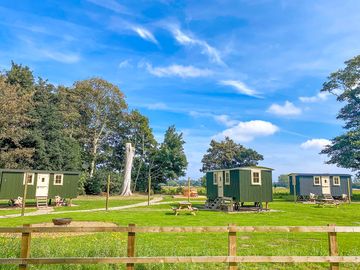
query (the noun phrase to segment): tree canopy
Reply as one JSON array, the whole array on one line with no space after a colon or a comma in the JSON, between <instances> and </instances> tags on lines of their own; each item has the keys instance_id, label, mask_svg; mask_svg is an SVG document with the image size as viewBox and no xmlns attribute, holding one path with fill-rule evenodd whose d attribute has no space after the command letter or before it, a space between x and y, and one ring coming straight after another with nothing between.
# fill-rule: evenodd
<instances>
[{"instance_id":1,"label":"tree canopy","mask_svg":"<svg viewBox=\"0 0 360 270\"><path fill-rule=\"evenodd\" d=\"M202 159L202 167L201 171L205 172L209 170L224 169L228 169L237 167L250 166L254 166L258 164L258 161L263 160L263 156L252 149L244 147L243 145L235 143L233 140L226 136L225 139L219 142L214 140L211 140L209 149Z\"/></svg>"},{"instance_id":2,"label":"tree canopy","mask_svg":"<svg viewBox=\"0 0 360 270\"><path fill-rule=\"evenodd\" d=\"M343 103L344 105L340 110L337 117L345 122L344 129L346 130L344 134L338 136L332 139L331 144L321 151L322 154L328 155L329 159L326 163L331 164L336 164L337 166L350 169L356 172L360 176L360 55L359 55L345 62L346 67L330 74L327 81L323 84L321 91L331 93L336 95L338 101Z\"/></svg>"}]
</instances>

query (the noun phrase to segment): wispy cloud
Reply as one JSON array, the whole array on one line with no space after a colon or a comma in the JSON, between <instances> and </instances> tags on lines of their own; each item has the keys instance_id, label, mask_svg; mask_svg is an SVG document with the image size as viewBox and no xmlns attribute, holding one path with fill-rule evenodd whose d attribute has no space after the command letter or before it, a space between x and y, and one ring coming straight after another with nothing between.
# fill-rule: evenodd
<instances>
[{"instance_id":1,"label":"wispy cloud","mask_svg":"<svg viewBox=\"0 0 360 270\"><path fill-rule=\"evenodd\" d=\"M145 40L149 41L153 43L158 44L158 42L157 40L151 32L143 27L139 26L131 26L131 29L135 32L142 38Z\"/></svg>"},{"instance_id":2,"label":"wispy cloud","mask_svg":"<svg viewBox=\"0 0 360 270\"><path fill-rule=\"evenodd\" d=\"M98 6L100 6L107 9L117 13L124 14L131 14L131 12L124 6L118 3L117 1L113 0L86 0Z\"/></svg>"},{"instance_id":3,"label":"wispy cloud","mask_svg":"<svg viewBox=\"0 0 360 270\"><path fill-rule=\"evenodd\" d=\"M169 108L165 103L159 102L155 102L157 103L152 103L147 105L146 107L151 110L165 110Z\"/></svg>"},{"instance_id":4,"label":"wispy cloud","mask_svg":"<svg viewBox=\"0 0 360 270\"><path fill-rule=\"evenodd\" d=\"M306 103L313 103L327 100L327 99L330 94L326 92L321 92L316 95L314 96L303 97L299 97L299 100Z\"/></svg>"},{"instance_id":5,"label":"wispy cloud","mask_svg":"<svg viewBox=\"0 0 360 270\"><path fill-rule=\"evenodd\" d=\"M331 144L331 141L327 139L310 139L300 145L301 148L306 149L311 149L322 150L326 146Z\"/></svg>"},{"instance_id":6,"label":"wispy cloud","mask_svg":"<svg viewBox=\"0 0 360 270\"><path fill-rule=\"evenodd\" d=\"M267 111L268 112L276 115L285 116L293 116L298 115L302 113L302 110L294 105L294 104L288 101L287 101L283 104L285 105L275 104L275 103L271 105Z\"/></svg>"},{"instance_id":7,"label":"wispy cloud","mask_svg":"<svg viewBox=\"0 0 360 270\"><path fill-rule=\"evenodd\" d=\"M262 97L259 95L261 94L247 86L246 84L240 81L234 80L221 80L219 83L226 86L230 86L234 88L235 88L238 93L250 96L257 97Z\"/></svg>"},{"instance_id":8,"label":"wispy cloud","mask_svg":"<svg viewBox=\"0 0 360 270\"><path fill-rule=\"evenodd\" d=\"M190 111L189 114L190 116L195 117L209 117L216 121L216 122L226 126L229 127L231 127L239 123L239 121L231 118L229 115L223 114L216 114L205 112Z\"/></svg>"},{"instance_id":9,"label":"wispy cloud","mask_svg":"<svg viewBox=\"0 0 360 270\"><path fill-rule=\"evenodd\" d=\"M191 66L184 66L175 64L165 67L154 67L150 64L149 63L145 63L146 68L149 73L158 77L169 77L173 76L185 78L188 77L204 77L208 76L212 74L212 71L211 71L207 69L200 69L190 65Z\"/></svg>"},{"instance_id":10,"label":"wispy cloud","mask_svg":"<svg viewBox=\"0 0 360 270\"><path fill-rule=\"evenodd\" d=\"M130 67L132 66L129 59L124 59L126 60L121 61L118 66L120 68L125 68Z\"/></svg>"},{"instance_id":11,"label":"wispy cloud","mask_svg":"<svg viewBox=\"0 0 360 270\"><path fill-rule=\"evenodd\" d=\"M254 120L246 122L240 122L236 125L223 131L213 137L217 139L222 139L225 137L229 137L235 141L240 142L248 142L253 140L257 137L267 136L272 135L280 129L278 127L270 122L259 120Z\"/></svg>"},{"instance_id":12,"label":"wispy cloud","mask_svg":"<svg viewBox=\"0 0 360 270\"><path fill-rule=\"evenodd\" d=\"M170 30L177 42L185 46L197 46L201 49L201 53L207 55L212 62L222 65L225 65L222 59L218 50L211 46L205 41L191 36L186 34L179 29L178 27L172 26Z\"/></svg>"}]
</instances>

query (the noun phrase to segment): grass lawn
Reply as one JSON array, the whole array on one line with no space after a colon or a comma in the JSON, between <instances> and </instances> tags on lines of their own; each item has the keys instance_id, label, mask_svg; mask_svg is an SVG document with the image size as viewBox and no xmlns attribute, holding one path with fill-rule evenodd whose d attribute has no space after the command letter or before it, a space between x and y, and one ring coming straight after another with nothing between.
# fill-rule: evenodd
<instances>
[{"instance_id":1,"label":"grass lawn","mask_svg":"<svg viewBox=\"0 0 360 270\"><path fill-rule=\"evenodd\" d=\"M134 223L139 226L199 226L226 225L230 224L259 226L266 225L322 225L333 224L349 226L360 226L360 203L343 204L338 208L320 208L316 206L285 201L286 194L276 193L276 200L270 204L270 208L278 211L262 213L238 213L234 214L210 211L201 211L195 216L181 213L178 217L173 215L171 207L177 203L170 197L165 197L165 204L106 212L102 211L87 213L68 213L65 217L71 217L77 221L104 221L124 225ZM238 250L238 255L328 255L327 233L240 233L237 238ZM144 234L137 234L136 243L136 250L137 256L210 255L227 255L227 234L223 233L191 234ZM69 236L45 238L33 238L31 256L36 257L79 256L124 256L126 252L126 234L118 233L98 233L84 236ZM360 234L338 234L340 255L360 255ZM327 264L243 264L240 269L329 269ZM183 264L171 265L155 264L153 265L137 265L135 269L227 269L226 264ZM34 223L49 222L54 216L58 217L63 215L41 215L43 216L23 217L7 219L0 219L0 226L18 226L25 223ZM7 247L0 249L0 257L14 257L19 256L19 238L0 237L0 247ZM54 266L31 267L31 269L125 269L121 264L118 268L110 265ZM340 269L360 269L360 265L343 264ZM86 202L98 205L89 199L79 198L81 208L86 206ZM201 207L203 203L202 198L192 200L195 206ZM2 266L1 269L18 269L14 266ZM134 202L140 199L135 197Z\"/></svg>"}]
</instances>

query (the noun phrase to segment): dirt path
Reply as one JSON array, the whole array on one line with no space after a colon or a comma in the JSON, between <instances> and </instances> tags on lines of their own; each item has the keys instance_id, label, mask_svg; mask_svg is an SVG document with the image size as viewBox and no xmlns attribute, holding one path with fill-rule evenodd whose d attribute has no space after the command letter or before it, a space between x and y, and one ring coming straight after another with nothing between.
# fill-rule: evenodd
<instances>
[{"instance_id":1,"label":"dirt path","mask_svg":"<svg viewBox=\"0 0 360 270\"><path fill-rule=\"evenodd\" d=\"M47 209L40 209L36 211L27 213L25 213L25 216L35 216L49 214L55 214L76 213L82 213L91 212L103 211L107 210L104 208L88 209L84 210L80 210L60 211L53 211L53 208L49 208ZM148 202L146 201L144 202L128 205L113 207L109 207L108 209L109 211L114 210L119 210L137 207L143 206L147 206ZM19 217L22 215L20 214L12 214L8 215L0 216L0 219L9 218ZM153 199L150 201L150 205L159 203L163 198L162 197L158 197Z\"/></svg>"}]
</instances>

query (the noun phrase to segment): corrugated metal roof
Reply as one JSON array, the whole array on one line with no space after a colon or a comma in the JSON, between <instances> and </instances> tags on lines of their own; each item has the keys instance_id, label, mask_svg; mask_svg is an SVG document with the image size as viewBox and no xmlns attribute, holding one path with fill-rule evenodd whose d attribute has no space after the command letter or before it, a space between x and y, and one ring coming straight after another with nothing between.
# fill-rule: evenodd
<instances>
[{"instance_id":1,"label":"corrugated metal roof","mask_svg":"<svg viewBox=\"0 0 360 270\"><path fill-rule=\"evenodd\" d=\"M347 176L351 177L353 175L347 174L331 173L290 173L287 175L292 175L309 176Z\"/></svg>"},{"instance_id":2,"label":"corrugated metal roof","mask_svg":"<svg viewBox=\"0 0 360 270\"><path fill-rule=\"evenodd\" d=\"M275 170L273 169L268 167L258 166L247 166L245 167L226 168L213 170L209 170L205 172L212 172L228 170L249 170L253 169L270 170Z\"/></svg>"},{"instance_id":3,"label":"corrugated metal roof","mask_svg":"<svg viewBox=\"0 0 360 270\"><path fill-rule=\"evenodd\" d=\"M0 169L0 173L3 172L18 172L25 173L23 172L38 173L51 173L68 174L74 174L78 175L81 173L77 171L56 171L44 170L40 170L22 169Z\"/></svg>"}]
</instances>

